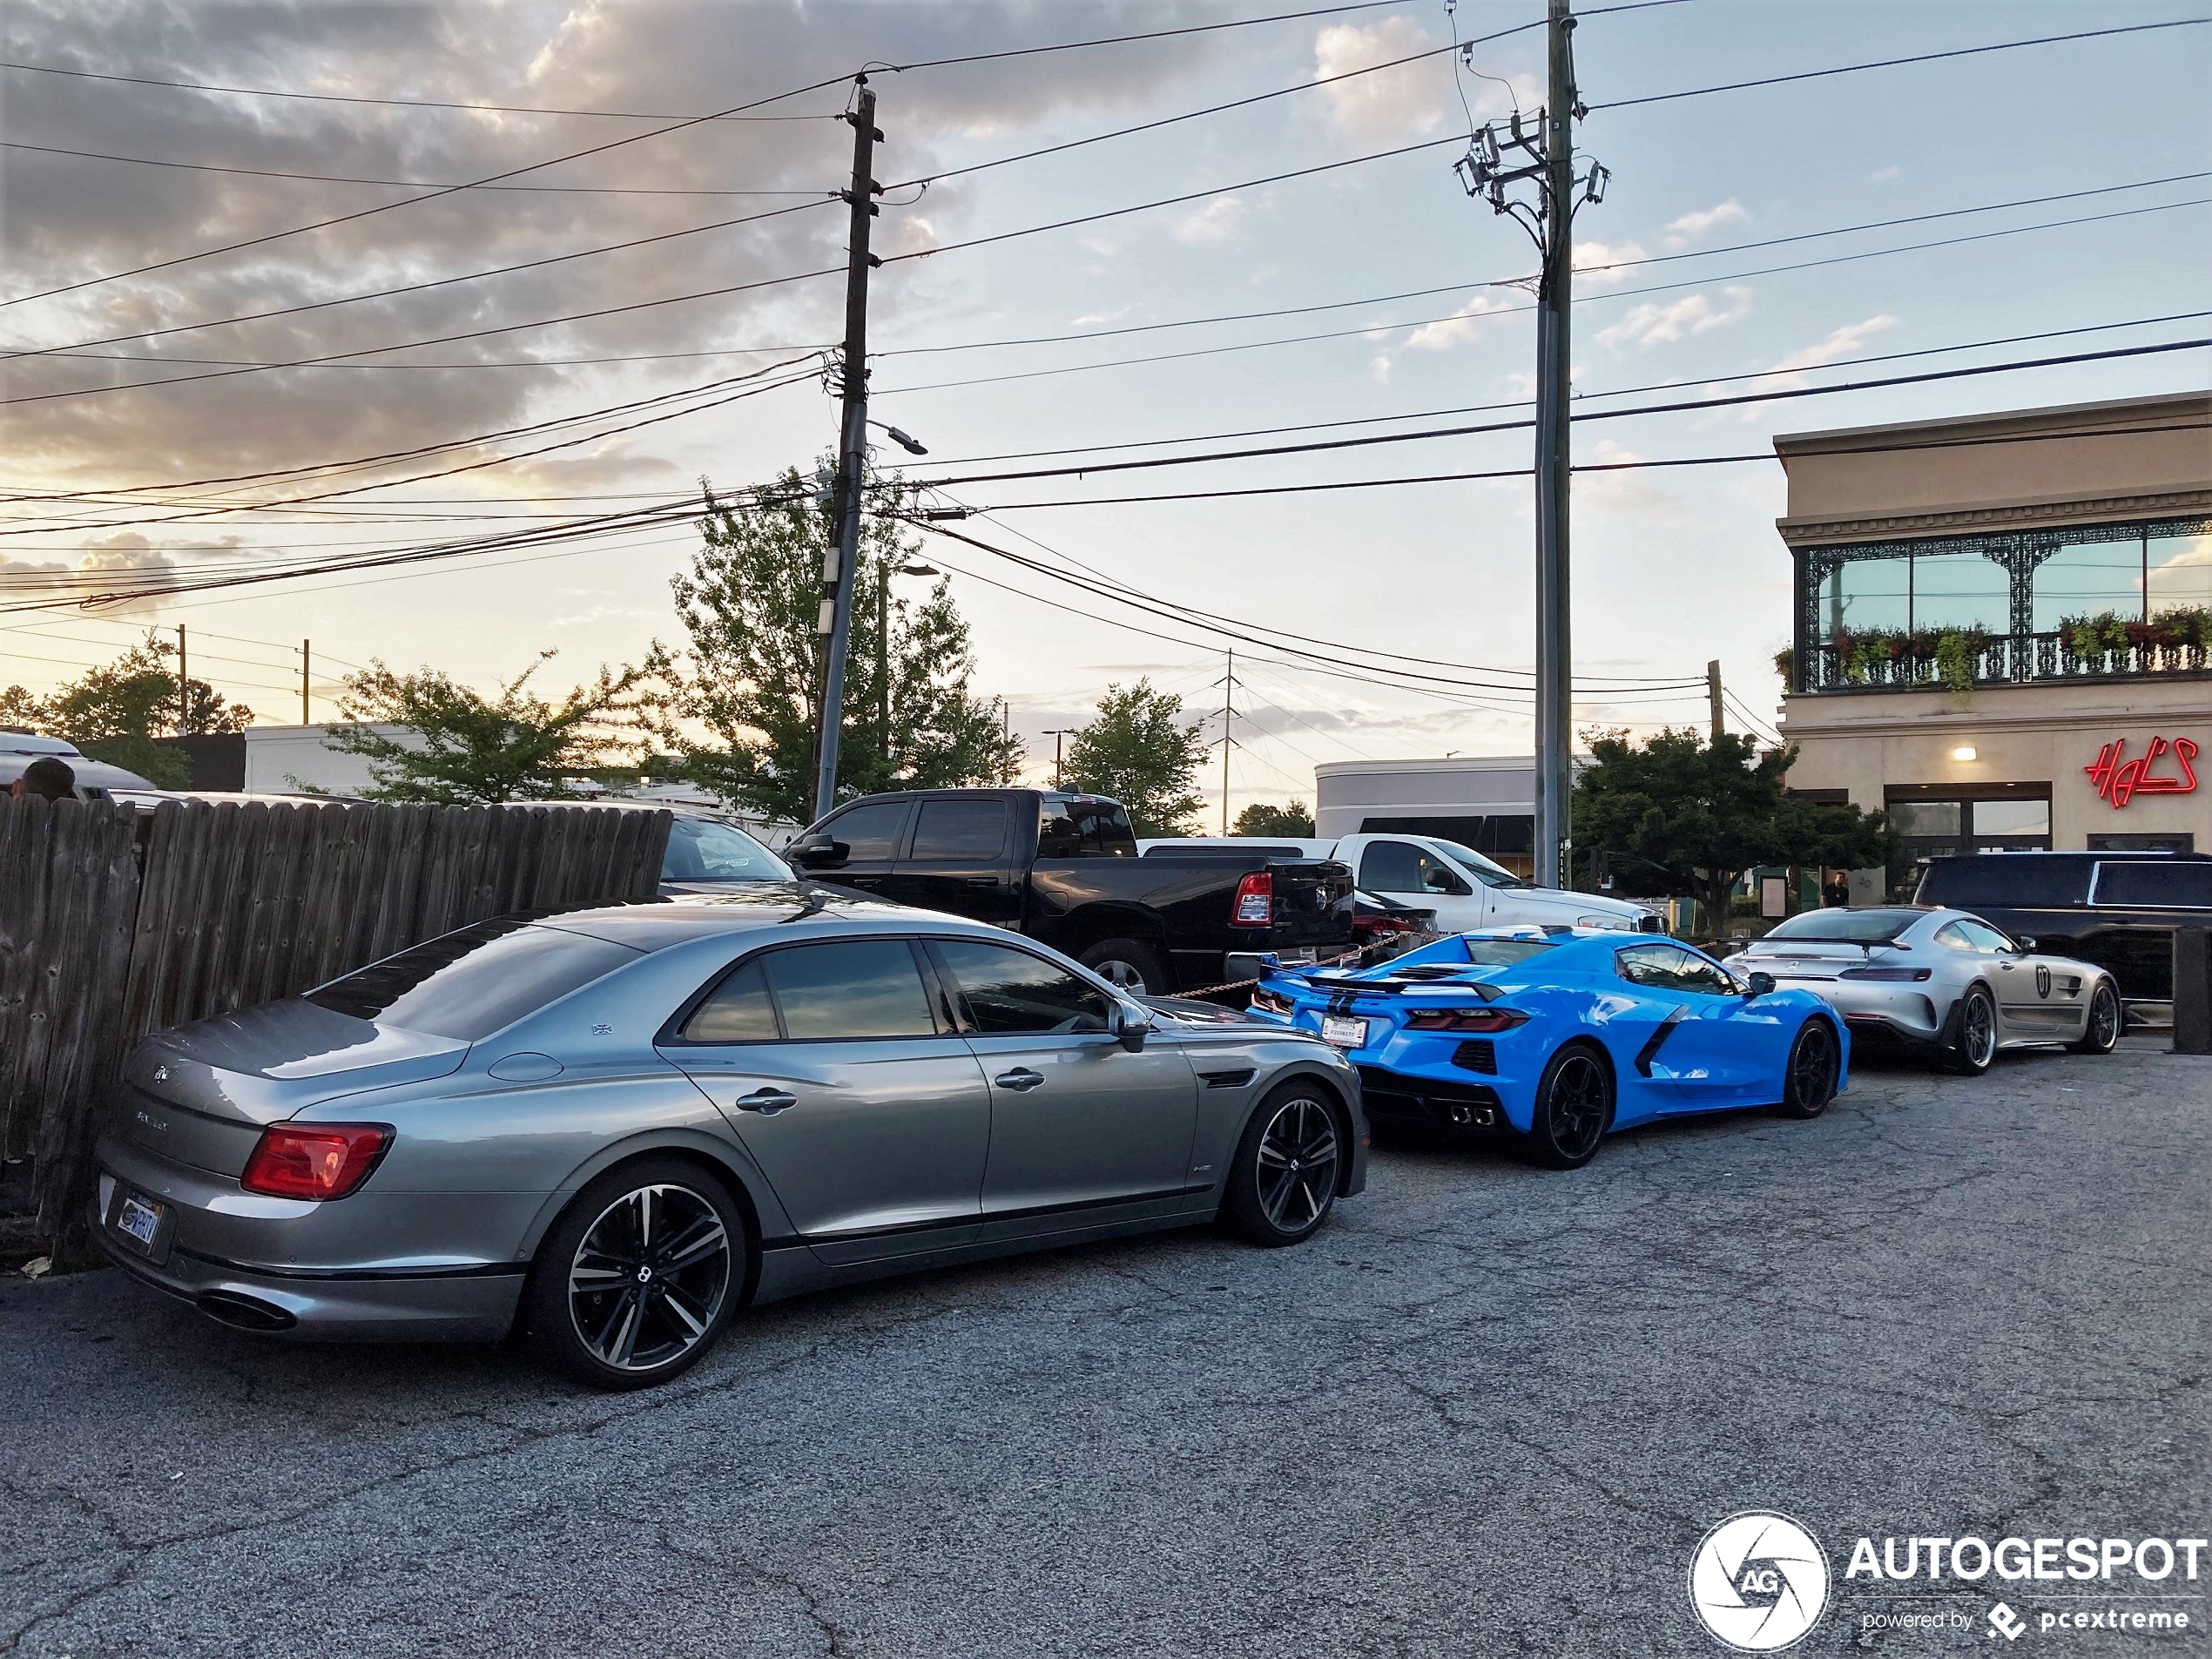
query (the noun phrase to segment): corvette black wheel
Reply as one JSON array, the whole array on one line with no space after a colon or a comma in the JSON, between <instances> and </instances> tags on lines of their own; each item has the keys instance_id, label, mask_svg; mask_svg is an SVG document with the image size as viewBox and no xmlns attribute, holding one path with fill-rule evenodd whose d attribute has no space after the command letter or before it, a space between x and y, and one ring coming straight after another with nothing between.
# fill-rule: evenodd
<instances>
[{"instance_id":1,"label":"corvette black wheel","mask_svg":"<svg viewBox=\"0 0 2212 1659\"><path fill-rule=\"evenodd\" d=\"M1613 1119L1615 1106L1614 1080L1601 1052L1590 1044L1570 1042L1551 1057L1538 1084L1531 1128L1526 1139L1530 1154L1538 1163L1557 1170L1576 1169L1590 1162Z\"/></svg>"},{"instance_id":2,"label":"corvette black wheel","mask_svg":"<svg viewBox=\"0 0 2212 1659\"><path fill-rule=\"evenodd\" d=\"M1835 1096L1841 1055L1835 1034L1824 1020L1817 1017L1806 1021L1791 1046L1784 1076L1784 1093L1777 1109L1788 1116L1809 1119L1822 1115Z\"/></svg>"}]
</instances>

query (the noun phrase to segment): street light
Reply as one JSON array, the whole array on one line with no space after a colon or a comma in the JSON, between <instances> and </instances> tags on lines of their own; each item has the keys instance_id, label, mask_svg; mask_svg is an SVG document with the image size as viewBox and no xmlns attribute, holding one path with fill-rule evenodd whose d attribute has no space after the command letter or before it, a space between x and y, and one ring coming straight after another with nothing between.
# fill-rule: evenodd
<instances>
[{"instance_id":1,"label":"street light","mask_svg":"<svg viewBox=\"0 0 2212 1659\"><path fill-rule=\"evenodd\" d=\"M867 423L885 432L896 442L912 455L923 456L928 453L925 446L897 426L871 420Z\"/></svg>"}]
</instances>

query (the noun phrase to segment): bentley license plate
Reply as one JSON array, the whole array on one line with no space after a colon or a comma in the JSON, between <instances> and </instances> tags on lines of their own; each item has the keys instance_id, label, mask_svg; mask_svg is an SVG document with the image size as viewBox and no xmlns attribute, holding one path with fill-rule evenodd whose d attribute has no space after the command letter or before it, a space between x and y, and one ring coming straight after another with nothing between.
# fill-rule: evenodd
<instances>
[{"instance_id":1,"label":"bentley license plate","mask_svg":"<svg viewBox=\"0 0 2212 1659\"><path fill-rule=\"evenodd\" d=\"M1342 1048L1355 1049L1366 1046L1368 1022L1363 1019L1352 1017L1324 1016L1320 1031L1325 1042Z\"/></svg>"},{"instance_id":2,"label":"bentley license plate","mask_svg":"<svg viewBox=\"0 0 2212 1659\"><path fill-rule=\"evenodd\" d=\"M134 1194L127 1194L115 1218L118 1230L133 1239L148 1251L152 1249L162 1218L161 1207Z\"/></svg>"}]
</instances>

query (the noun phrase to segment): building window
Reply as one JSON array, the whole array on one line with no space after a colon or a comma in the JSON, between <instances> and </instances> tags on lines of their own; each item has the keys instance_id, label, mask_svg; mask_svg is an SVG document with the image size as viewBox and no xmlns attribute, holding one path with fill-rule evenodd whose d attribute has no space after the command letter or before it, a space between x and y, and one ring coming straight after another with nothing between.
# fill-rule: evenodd
<instances>
[{"instance_id":1,"label":"building window","mask_svg":"<svg viewBox=\"0 0 2212 1659\"><path fill-rule=\"evenodd\" d=\"M2154 617L2167 610L2188 608L2212 608L2212 533L2201 529L2193 531L2156 532L2147 536L2144 550L2144 581L2149 613Z\"/></svg>"},{"instance_id":2,"label":"building window","mask_svg":"<svg viewBox=\"0 0 2212 1659\"><path fill-rule=\"evenodd\" d=\"M1892 893L1908 894L1917 889L1920 873L1931 859L1986 852L2051 848L2051 804L2047 786L1947 788L1940 786L1895 786L1887 792L1886 813L1902 838L1903 878Z\"/></svg>"}]
</instances>

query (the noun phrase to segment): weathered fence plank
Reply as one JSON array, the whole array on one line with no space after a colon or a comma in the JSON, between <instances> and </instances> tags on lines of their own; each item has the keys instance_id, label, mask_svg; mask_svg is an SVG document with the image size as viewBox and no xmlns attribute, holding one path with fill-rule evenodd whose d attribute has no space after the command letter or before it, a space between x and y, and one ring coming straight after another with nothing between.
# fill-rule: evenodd
<instances>
[{"instance_id":1,"label":"weathered fence plank","mask_svg":"<svg viewBox=\"0 0 2212 1659\"><path fill-rule=\"evenodd\" d=\"M0 798L0 1144L10 1157L34 1152L40 1229L58 1241L76 1227L104 1101L131 1044L145 1033L296 993L421 940L501 913L630 901L653 896L671 822L669 813L552 806L452 807L163 800L150 815L116 804Z\"/></svg>"}]
</instances>

